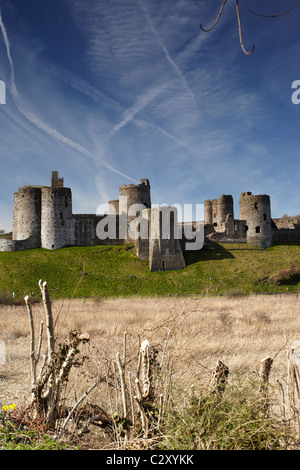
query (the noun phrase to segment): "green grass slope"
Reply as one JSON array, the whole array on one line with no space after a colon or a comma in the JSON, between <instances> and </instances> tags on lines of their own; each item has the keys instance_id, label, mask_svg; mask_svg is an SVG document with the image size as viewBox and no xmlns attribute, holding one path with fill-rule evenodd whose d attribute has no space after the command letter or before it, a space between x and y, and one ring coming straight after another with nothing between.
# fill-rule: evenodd
<instances>
[{"instance_id":1,"label":"green grass slope","mask_svg":"<svg viewBox=\"0 0 300 470\"><path fill-rule=\"evenodd\" d=\"M246 293L298 292L299 288L300 256L300 244L278 245L265 250L234 250L234 245L209 243L199 252L189 252L185 254L187 266L184 270L153 273L149 271L148 263L137 259L130 245L121 246L73 247L52 251L41 249L7 253L0 252L0 301L11 297L13 291L18 299L33 292L39 297L38 280L42 279L47 281L52 298L104 296L102 297L135 296L198 295L203 294L222 295L237 289ZM294 268L298 273L293 279L282 284L277 284L268 278L279 271L288 268Z\"/></svg>"}]
</instances>

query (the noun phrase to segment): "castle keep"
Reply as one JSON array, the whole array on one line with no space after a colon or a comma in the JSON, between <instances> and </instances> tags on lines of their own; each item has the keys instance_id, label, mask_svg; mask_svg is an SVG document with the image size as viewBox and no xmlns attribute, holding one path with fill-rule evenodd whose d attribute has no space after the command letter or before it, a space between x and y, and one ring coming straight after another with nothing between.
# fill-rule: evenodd
<instances>
[{"instance_id":1,"label":"castle keep","mask_svg":"<svg viewBox=\"0 0 300 470\"><path fill-rule=\"evenodd\" d=\"M184 239L184 224L179 224L177 218L177 209L171 206L151 207L151 191L149 179L141 179L139 183L119 186L119 199L110 201L108 214L99 215L91 214L73 214L71 189L64 187L64 180L58 176L58 172L52 171L50 186L22 186L14 196L14 206L12 239L0 239L0 251L14 251L38 248L55 249L71 246L117 245L127 243L134 243L138 258L148 260L150 269L154 271L181 269L185 267L183 252L185 248ZM206 241L225 242L241 242L269 248L273 243L300 241L300 217L283 217L279 219L271 219L271 204L269 195L254 195L250 192L242 192L240 199L240 208L239 219L235 219L232 195L221 195L219 199L206 200L204 204L205 208L204 234ZM201 249L203 245L187 249Z\"/></svg>"}]
</instances>

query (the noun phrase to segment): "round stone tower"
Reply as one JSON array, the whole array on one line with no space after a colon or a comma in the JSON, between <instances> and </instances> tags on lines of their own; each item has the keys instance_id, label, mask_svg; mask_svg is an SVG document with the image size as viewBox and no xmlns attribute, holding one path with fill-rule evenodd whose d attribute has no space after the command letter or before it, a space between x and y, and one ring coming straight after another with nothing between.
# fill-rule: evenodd
<instances>
[{"instance_id":1,"label":"round stone tower","mask_svg":"<svg viewBox=\"0 0 300 470\"><path fill-rule=\"evenodd\" d=\"M151 198L150 183L148 179L141 179L141 183L137 185L131 184L127 185L123 185L119 187L119 212L120 216L125 215L127 216L127 228L131 222L139 216L143 210L151 208ZM139 204L141 207L141 211L139 211ZM132 226L130 230L133 230ZM129 233L128 238L130 239Z\"/></svg>"},{"instance_id":2,"label":"round stone tower","mask_svg":"<svg viewBox=\"0 0 300 470\"><path fill-rule=\"evenodd\" d=\"M272 243L271 208L270 197L267 195L254 195L250 192L242 192L240 199L240 219L246 221L246 225L247 243L253 244L261 246L263 243L265 247L270 247Z\"/></svg>"},{"instance_id":3,"label":"round stone tower","mask_svg":"<svg viewBox=\"0 0 300 470\"><path fill-rule=\"evenodd\" d=\"M44 187L42 190L42 202L41 225L41 239L42 247L48 249L57 249L74 244L73 235L74 231L73 229L72 206L72 197L70 188L58 187Z\"/></svg>"},{"instance_id":4,"label":"round stone tower","mask_svg":"<svg viewBox=\"0 0 300 470\"><path fill-rule=\"evenodd\" d=\"M218 225L223 223L226 222L227 216L230 215L234 218L233 207L233 197L230 195L221 195L219 200L218 198L217 211L218 221Z\"/></svg>"},{"instance_id":5,"label":"round stone tower","mask_svg":"<svg viewBox=\"0 0 300 470\"><path fill-rule=\"evenodd\" d=\"M37 248L41 246L41 186L23 186L14 196L13 232L12 236L13 240L29 240L28 248Z\"/></svg>"},{"instance_id":6,"label":"round stone tower","mask_svg":"<svg viewBox=\"0 0 300 470\"><path fill-rule=\"evenodd\" d=\"M205 224L212 225L213 223L212 206L212 201L210 200L206 200L204 201L205 219Z\"/></svg>"}]
</instances>

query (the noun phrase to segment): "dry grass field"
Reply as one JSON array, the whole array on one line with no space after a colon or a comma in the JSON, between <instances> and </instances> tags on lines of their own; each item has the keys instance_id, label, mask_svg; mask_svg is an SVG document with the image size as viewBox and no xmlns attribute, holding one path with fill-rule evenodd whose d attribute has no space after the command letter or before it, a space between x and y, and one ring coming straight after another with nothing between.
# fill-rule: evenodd
<instances>
[{"instance_id":1,"label":"dry grass field","mask_svg":"<svg viewBox=\"0 0 300 470\"><path fill-rule=\"evenodd\" d=\"M158 350L158 361L163 361L173 379L173 383L189 389L194 384L207 382L218 359L223 362L230 368L230 377L239 372L256 373L261 359L270 355L274 360L269 381L276 385L278 379L283 380L287 375L287 354L293 341L300 339L300 303L299 296L290 294L228 298L224 297L152 298L69 300L57 301L53 303L53 313L55 321L56 341L59 342L65 338L70 330L79 329L90 334L90 342L82 347L82 354L89 356L77 376L75 372L66 392L68 398L74 401L87 386L92 383L97 375L104 376L109 364L114 364L118 350L122 355L125 330L127 333L127 369L135 371L140 342L146 339ZM30 395L29 324L25 306L0 306L0 339L6 343L6 365L0 365L0 405L15 403L19 408L29 403ZM95 391L92 399L104 407L108 407L106 386L100 384ZM36 335L38 335L40 321L44 319L44 310L42 304L33 304Z\"/></svg>"}]
</instances>

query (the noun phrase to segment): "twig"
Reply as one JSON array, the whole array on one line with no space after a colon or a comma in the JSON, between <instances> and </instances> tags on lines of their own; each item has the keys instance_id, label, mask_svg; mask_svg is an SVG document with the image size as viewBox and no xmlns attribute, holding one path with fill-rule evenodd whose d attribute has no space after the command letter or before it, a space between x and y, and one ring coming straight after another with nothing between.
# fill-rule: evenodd
<instances>
[{"instance_id":1,"label":"twig","mask_svg":"<svg viewBox=\"0 0 300 470\"><path fill-rule=\"evenodd\" d=\"M272 15L268 15L260 14L251 10L249 10L249 12L258 16L268 18L275 18L283 15L289 12L295 8L299 5L300 5L300 1L299 1L288 9L278 14Z\"/></svg>"},{"instance_id":2,"label":"twig","mask_svg":"<svg viewBox=\"0 0 300 470\"><path fill-rule=\"evenodd\" d=\"M129 390L130 398L131 408L132 424L134 428L135 426L135 417L134 404L132 392L131 374L130 370L129 372L128 370L128 376Z\"/></svg>"},{"instance_id":3,"label":"twig","mask_svg":"<svg viewBox=\"0 0 300 470\"><path fill-rule=\"evenodd\" d=\"M228 0L224 0L221 7L217 17L214 23L210 28L206 29L203 28L201 24L200 25L201 30L205 32L209 32L210 31L215 27L218 22L220 18L224 7L227 1Z\"/></svg>"},{"instance_id":4,"label":"twig","mask_svg":"<svg viewBox=\"0 0 300 470\"><path fill-rule=\"evenodd\" d=\"M250 52L246 51L246 50L243 43L242 34L241 20L240 17L239 4L238 0L236 0L236 6L238 22L239 30L239 34L240 44L244 53L247 55L251 55L254 51L255 47L253 44L251 51Z\"/></svg>"},{"instance_id":5,"label":"twig","mask_svg":"<svg viewBox=\"0 0 300 470\"><path fill-rule=\"evenodd\" d=\"M54 337L53 318L52 313L51 302L47 286L47 282L43 282L40 279L39 283L40 291L41 289L42 298L46 314L46 320L48 340L48 363L50 363L52 359L52 357L54 350Z\"/></svg>"},{"instance_id":6,"label":"twig","mask_svg":"<svg viewBox=\"0 0 300 470\"><path fill-rule=\"evenodd\" d=\"M116 355L116 360L118 367L120 376L121 388L121 394L123 407L124 417L127 417L127 411L128 413L127 406L126 394L125 385L125 368L121 361L120 357L120 353L118 352Z\"/></svg>"},{"instance_id":7,"label":"twig","mask_svg":"<svg viewBox=\"0 0 300 470\"><path fill-rule=\"evenodd\" d=\"M148 398L150 391L150 379L149 375L150 371L149 348L149 343L146 339L141 345L141 359L142 375L143 389L143 393L142 395L144 399Z\"/></svg>"},{"instance_id":8,"label":"twig","mask_svg":"<svg viewBox=\"0 0 300 470\"><path fill-rule=\"evenodd\" d=\"M35 347L35 339L34 328L34 324L31 305L29 296L28 295L24 298L28 313L30 329L30 358L31 368L32 390L32 398L34 398L34 394L33 389L36 383L36 368Z\"/></svg>"},{"instance_id":9,"label":"twig","mask_svg":"<svg viewBox=\"0 0 300 470\"><path fill-rule=\"evenodd\" d=\"M84 400L96 387L99 383L99 381L97 381L89 388L87 392L85 392L73 407L69 413L66 419L63 424L61 429L59 433L56 437L55 439L58 439L63 433L66 427L66 426L74 413L79 406Z\"/></svg>"}]
</instances>

